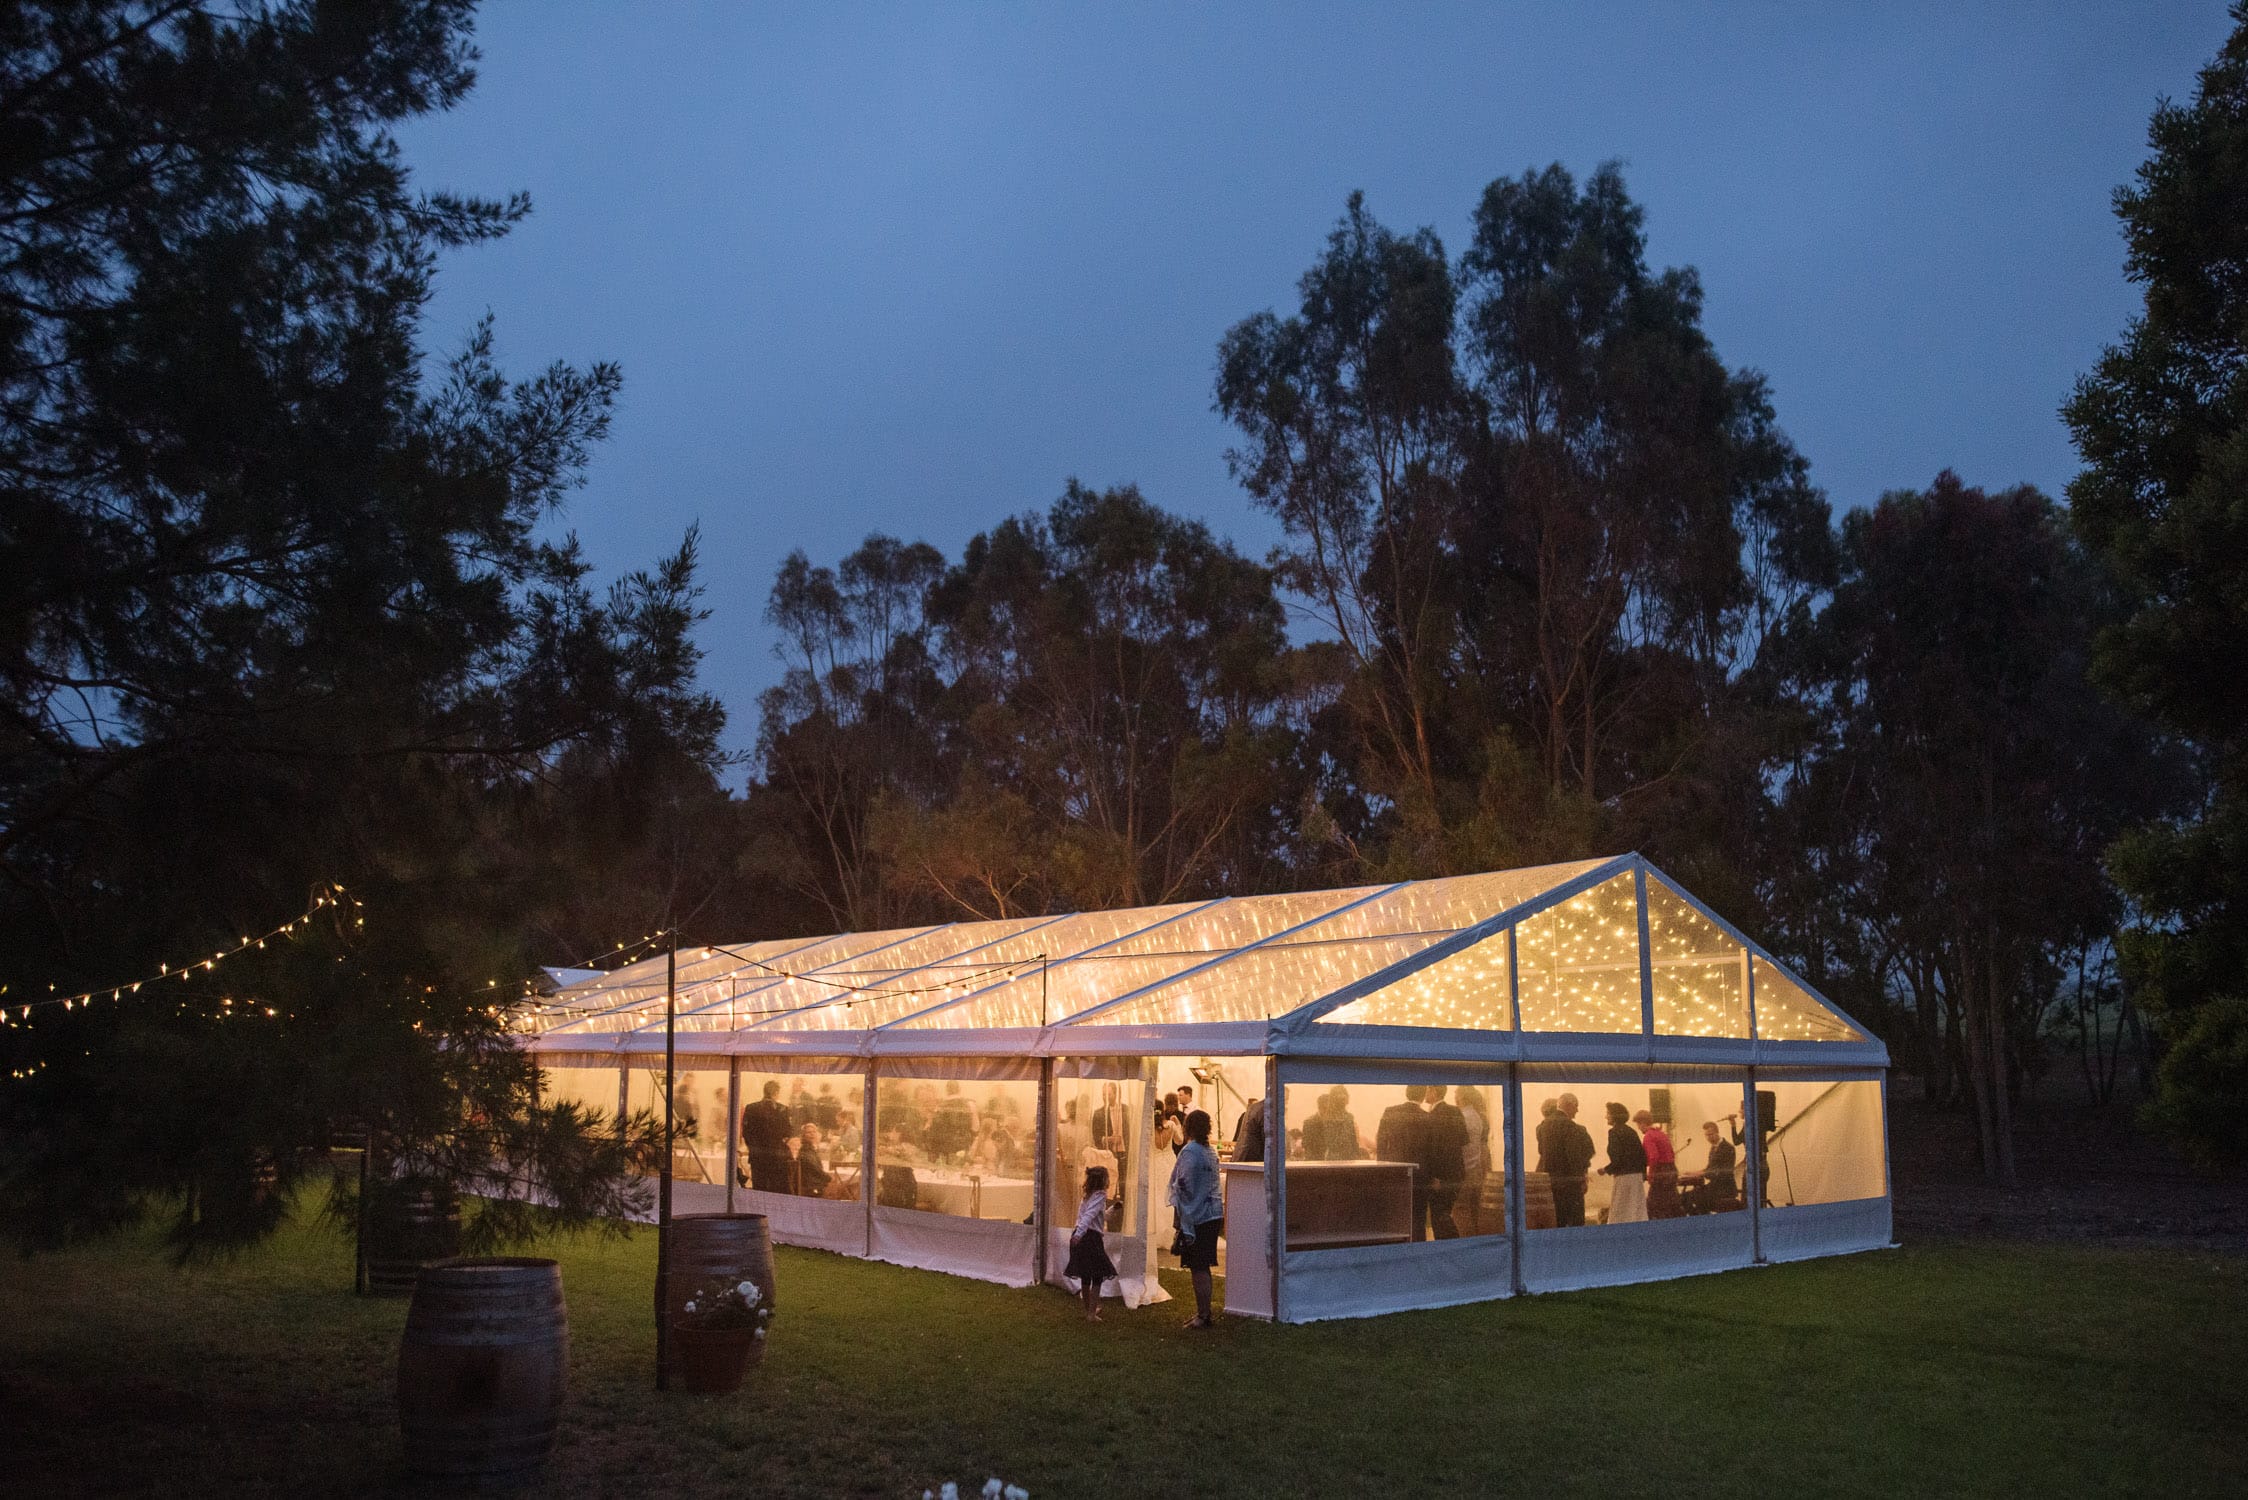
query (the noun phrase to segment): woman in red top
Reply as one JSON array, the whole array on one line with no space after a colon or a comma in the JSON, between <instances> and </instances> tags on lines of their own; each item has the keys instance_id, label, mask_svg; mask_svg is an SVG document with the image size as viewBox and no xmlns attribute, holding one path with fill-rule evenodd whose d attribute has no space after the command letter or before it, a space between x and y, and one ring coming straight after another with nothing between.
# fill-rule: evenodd
<instances>
[{"instance_id":1,"label":"woman in red top","mask_svg":"<svg viewBox=\"0 0 2248 1500\"><path fill-rule=\"evenodd\" d=\"M1650 1111L1643 1109L1634 1114L1633 1122L1640 1132L1647 1159L1646 1176L1646 1206L1648 1219L1682 1218L1684 1210L1679 1198L1675 1149L1666 1131L1655 1122Z\"/></svg>"}]
</instances>

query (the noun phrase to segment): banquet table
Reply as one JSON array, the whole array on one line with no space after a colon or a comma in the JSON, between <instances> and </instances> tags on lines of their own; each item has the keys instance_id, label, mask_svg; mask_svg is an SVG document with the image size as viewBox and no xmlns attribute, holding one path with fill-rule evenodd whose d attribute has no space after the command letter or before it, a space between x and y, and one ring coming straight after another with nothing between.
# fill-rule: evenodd
<instances>
[{"instance_id":1,"label":"banquet table","mask_svg":"<svg viewBox=\"0 0 2248 1500\"><path fill-rule=\"evenodd\" d=\"M956 1169L915 1168L919 1209L966 1217L1021 1222L1032 1216L1034 1189L1031 1179L983 1175L979 1178Z\"/></svg>"}]
</instances>

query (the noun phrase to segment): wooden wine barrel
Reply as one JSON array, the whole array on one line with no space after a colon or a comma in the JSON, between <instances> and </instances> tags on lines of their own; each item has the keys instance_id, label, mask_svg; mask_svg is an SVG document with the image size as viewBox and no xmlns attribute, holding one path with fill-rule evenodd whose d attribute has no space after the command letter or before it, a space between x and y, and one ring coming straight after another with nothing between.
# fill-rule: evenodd
<instances>
[{"instance_id":1,"label":"wooden wine barrel","mask_svg":"<svg viewBox=\"0 0 2248 1500\"><path fill-rule=\"evenodd\" d=\"M400 1346L397 1395L407 1464L418 1473L458 1480L506 1484L527 1478L543 1464L554 1446L566 1388L568 1327L559 1266L547 1258L460 1259L424 1267L417 1281Z\"/></svg>"},{"instance_id":2,"label":"wooden wine barrel","mask_svg":"<svg viewBox=\"0 0 2248 1500\"><path fill-rule=\"evenodd\" d=\"M447 1184L426 1182L369 1183L366 1207L367 1291L374 1295L410 1295L424 1265L458 1256L461 1244L461 1219L458 1197Z\"/></svg>"},{"instance_id":3,"label":"wooden wine barrel","mask_svg":"<svg viewBox=\"0 0 2248 1500\"><path fill-rule=\"evenodd\" d=\"M765 1307L775 1307L775 1275L767 1216L751 1213L676 1216L672 1222L667 1306L656 1309L659 1319L675 1319L694 1290L715 1277L751 1280L762 1290ZM666 1341L672 1369L677 1370L675 1341ZM750 1356L753 1361L762 1356L761 1340Z\"/></svg>"},{"instance_id":4,"label":"wooden wine barrel","mask_svg":"<svg viewBox=\"0 0 2248 1500\"><path fill-rule=\"evenodd\" d=\"M1557 1227L1557 1211L1549 1175L1542 1172L1528 1172L1524 1179L1524 1224L1526 1229L1548 1229Z\"/></svg>"}]
</instances>

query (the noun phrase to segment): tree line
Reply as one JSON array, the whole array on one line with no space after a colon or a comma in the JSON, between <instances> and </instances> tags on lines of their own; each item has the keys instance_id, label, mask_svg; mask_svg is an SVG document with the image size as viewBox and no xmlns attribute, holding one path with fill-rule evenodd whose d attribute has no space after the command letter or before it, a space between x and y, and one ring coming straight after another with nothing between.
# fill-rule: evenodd
<instances>
[{"instance_id":1,"label":"tree line","mask_svg":"<svg viewBox=\"0 0 2248 1500\"><path fill-rule=\"evenodd\" d=\"M2212 1156L2239 1150L2221 1126L2248 1089L2241 708L2227 677L2242 630L2248 431L2248 11L2190 101L2155 112L2148 163L2116 200L2145 308L2065 407L2086 465L2066 500L1939 475L1838 515L1786 434L1767 383L1711 346L1696 274L1649 264L1644 215L1617 168L1535 170L1491 182L1456 253L1431 229L1392 229L1352 195L1288 305L1217 330L1213 402L1235 434L1227 460L1284 540L1261 560L1129 486L1068 485L1045 511L999 517L957 553L879 534L840 559L787 558L766 603L782 661L745 768L720 751L726 710L699 686L697 536L603 592L555 520L600 443L622 377L602 363L511 376L482 326L445 359L426 353L422 315L442 253L508 232L528 203L416 192L389 132L473 85L472 5L391 0L348 9L141 3L30 8L9 22L0 74L0 559L0 1005L1 1216L21 1239L66 1238L167 1202L182 1253L239 1242L268 1226L293 1178L345 1127L425 1128L457 1099L460 1058L499 1059L503 1004L536 970L666 926L715 941L1460 873L1642 849L1879 1031L1928 1098L1972 1117L1992 1176L2012 1178L2011 1105L2038 1073L2066 1068L2097 1101L2138 1080L2163 1125ZM329 927L147 1003L19 1009L229 944L333 879L366 904L367 928ZM530 1081L491 1060L479 1110L519 1108Z\"/></svg>"}]
</instances>

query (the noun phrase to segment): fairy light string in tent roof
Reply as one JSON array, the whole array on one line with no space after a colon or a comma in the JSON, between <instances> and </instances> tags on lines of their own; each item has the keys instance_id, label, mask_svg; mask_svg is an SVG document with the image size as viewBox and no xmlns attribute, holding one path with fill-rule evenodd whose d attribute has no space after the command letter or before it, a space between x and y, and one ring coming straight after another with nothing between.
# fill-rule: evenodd
<instances>
[{"instance_id":1,"label":"fairy light string in tent roof","mask_svg":"<svg viewBox=\"0 0 2248 1500\"><path fill-rule=\"evenodd\" d=\"M811 969L791 970L719 944L698 945L704 959L720 953L740 961L734 968L696 979L690 988L700 990L755 969L777 981L798 981L836 991L850 997L808 1005L799 1000L785 1005L744 1009L729 1000L708 1002L712 1008L724 1003L729 1024L745 1018L785 1014L824 1005L848 1008L886 998L910 998L970 989L1030 972L1047 962L1044 952L1007 962L987 964L933 962L914 966L912 971L961 970L959 974L925 984L903 986L890 982L860 984ZM653 998L591 1011L573 1001L546 1001L527 998L521 1007L536 1014L526 1017L525 1030L557 1029L568 1025L583 1025L592 1031L601 1019L637 1025L651 1024L663 1007Z\"/></svg>"},{"instance_id":2,"label":"fairy light string in tent roof","mask_svg":"<svg viewBox=\"0 0 2248 1500\"><path fill-rule=\"evenodd\" d=\"M12 1027L27 1023L35 1011L57 1008L67 1011L88 1007L98 1001L119 1002L148 986L174 979L185 981L196 975L215 971L219 965L243 953L264 948L269 941L294 934L308 925L323 909L346 906L360 910L364 906L339 883L321 882L310 907L293 918L257 935L244 937L234 946L181 965L159 964L157 972L138 980L97 987L68 995L53 994L31 1001L8 999L8 988L0 985L0 1021ZM364 916L353 916L353 926L364 926Z\"/></svg>"}]
</instances>

